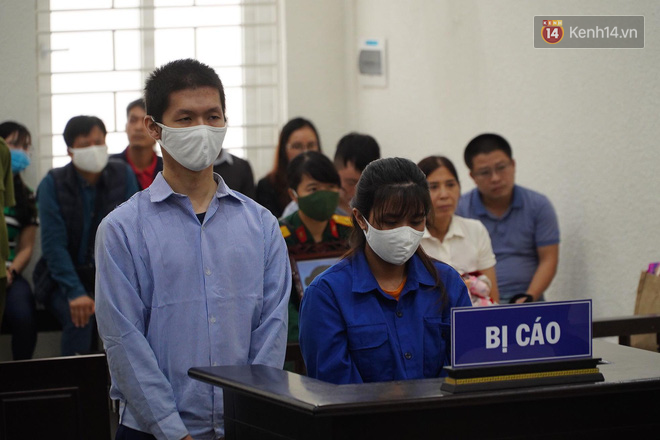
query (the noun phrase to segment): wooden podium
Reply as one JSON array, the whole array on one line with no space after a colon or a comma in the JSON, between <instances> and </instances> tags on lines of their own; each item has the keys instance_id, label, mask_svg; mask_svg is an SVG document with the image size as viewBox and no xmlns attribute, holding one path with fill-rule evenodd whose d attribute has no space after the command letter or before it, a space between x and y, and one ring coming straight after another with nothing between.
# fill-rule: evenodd
<instances>
[{"instance_id":1,"label":"wooden podium","mask_svg":"<svg viewBox=\"0 0 660 440\"><path fill-rule=\"evenodd\" d=\"M92 355L7 362L0 363L0 439L7 440L40 439L101 440L110 439L111 432L108 390L110 385L106 357L103 353Z\"/></svg>"},{"instance_id":2,"label":"wooden podium","mask_svg":"<svg viewBox=\"0 0 660 440\"><path fill-rule=\"evenodd\" d=\"M224 388L226 440L261 439L430 439L449 438L472 439L499 438L611 438L616 435L622 438L656 438L660 431L660 354L594 340L594 355L606 362L598 366L605 378L604 382L537 387L451 395L440 390L442 379L432 379L353 385L335 385L265 366L236 366L193 368L188 372L191 377Z\"/></svg>"}]
</instances>

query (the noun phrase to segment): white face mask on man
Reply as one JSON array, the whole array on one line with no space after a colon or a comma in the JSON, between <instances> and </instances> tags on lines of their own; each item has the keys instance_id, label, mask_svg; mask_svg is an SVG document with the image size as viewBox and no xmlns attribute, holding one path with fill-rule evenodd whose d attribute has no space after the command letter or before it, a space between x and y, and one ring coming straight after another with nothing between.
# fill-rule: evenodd
<instances>
[{"instance_id":1,"label":"white face mask on man","mask_svg":"<svg viewBox=\"0 0 660 440\"><path fill-rule=\"evenodd\" d=\"M199 125L190 127L176 128L168 127L153 120L161 129L161 139L157 140L161 147L165 149L174 160L186 168L192 171L200 171L209 167L217 158L220 153L226 132L228 126L220 127L215 127L207 125Z\"/></svg>"},{"instance_id":2,"label":"white face mask on man","mask_svg":"<svg viewBox=\"0 0 660 440\"><path fill-rule=\"evenodd\" d=\"M418 231L409 226L404 226L387 230L379 230L370 225L366 219L364 220L367 225L367 230L363 231L367 241L372 250L382 259L387 262L396 265L402 265L410 259L417 249L423 235L423 231Z\"/></svg>"},{"instance_id":3,"label":"white face mask on man","mask_svg":"<svg viewBox=\"0 0 660 440\"><path fill-rule=\"evenodd\" d=\"M92 145L94 146L75 148L69 148L68 150L72 155L72 163L78 168L83 171L93 173L99 173L104 169L108 162L108 147L105 145Z\"/></svg>"}]
</instances>

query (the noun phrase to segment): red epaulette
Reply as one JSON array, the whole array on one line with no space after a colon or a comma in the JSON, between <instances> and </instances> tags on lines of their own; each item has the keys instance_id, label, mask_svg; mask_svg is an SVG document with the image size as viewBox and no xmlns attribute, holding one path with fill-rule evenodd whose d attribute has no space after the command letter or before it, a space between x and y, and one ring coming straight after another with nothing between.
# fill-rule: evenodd
<instances>
[{"instance_id":1,"label":"red epaulette","mask_svg":"<svg viewBox=\"0 0 660 440\"><path fill-rule=\"evenodd\" d=\"M338 238L339 238L339 234L336 222L332 219L329 220L330 231L333 237Z\"/></svg>"},{"instance_id":2,"label":"red epaulette","mask_svg":"<svg viewBox=\"0 0 660 440\"><path fill-rule=\"evenodd\" d=\"M306 243L308 239L305 229L304 225L302 225L297 228L295 232L297 238L300 243Z\"/></svg>"}]
</instances>

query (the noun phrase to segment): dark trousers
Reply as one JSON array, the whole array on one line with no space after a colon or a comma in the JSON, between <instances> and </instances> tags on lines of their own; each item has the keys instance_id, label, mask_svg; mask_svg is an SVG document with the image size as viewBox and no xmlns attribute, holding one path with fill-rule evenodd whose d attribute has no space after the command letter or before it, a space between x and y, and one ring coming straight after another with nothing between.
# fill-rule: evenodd
<instances>
[{"instance_id":1,"label":"dark trousers","mask_svg":"<svg viewBox=\"0 0 660 440\"><path fill-rule=\"evenodd\" d=\"M116 434L115 440L156 440L156 437L150 434L135 430L131 428L127 427L123 425L119 425Z\"/></svg>"},{"instance_id":2,"label":"dark trousers","mask_svg":"<svg viewBox=\"0 0 660 440\"><path fill-rule=\"evenodd\" d=\"M31 359L33 355L37 339L37 329L35 299L29 284L22 276L18 275L13 281L6 291L6 304L2 326L3 331L11 333L12 337L11 343L13 359L18 360Z\"/></svg>"},{"instance_id":3,"label":"dark trousers","mask_svg":"<svg viewBox=\"0 0 660 440\"><path fill-rule=\"evenodd\" d=\"M47 308L58 320L62 326L62 333L61 346L62 356L70 356L86 354L96 350L96 341L94 338L96 326L95 315L92 315L87 325L83 327L79 328L74 325L71 318L69 302L65 295L58 289L52 295Z\"/></svg>"}]
</instances>

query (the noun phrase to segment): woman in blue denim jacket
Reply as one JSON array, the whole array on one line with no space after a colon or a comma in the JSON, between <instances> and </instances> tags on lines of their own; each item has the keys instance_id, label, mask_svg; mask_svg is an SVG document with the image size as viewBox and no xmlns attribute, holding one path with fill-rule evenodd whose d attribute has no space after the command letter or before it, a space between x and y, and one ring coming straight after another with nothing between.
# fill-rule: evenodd
<instances>
[{"instance_id":1,"label":"woman in blue denim jacket","mask_svg":"<svg viewBox=\"0 0 660 440\"><path fill-rule=\"evenodd\" d=\"M317 277L305 292L300 313L300 344L309 377L338 384L372 382L438 377L443 375L442 367L448 364L450 356L450 308L471 305L466 286L454 269L427 256L419 245L431 206L431 200L425 176L413 162L403 158L387 158L372 162L365 169L358 183L355 196L351 204L357 226L351 236L351 250L344 259Z\"/></svg>"}]
</instances>

